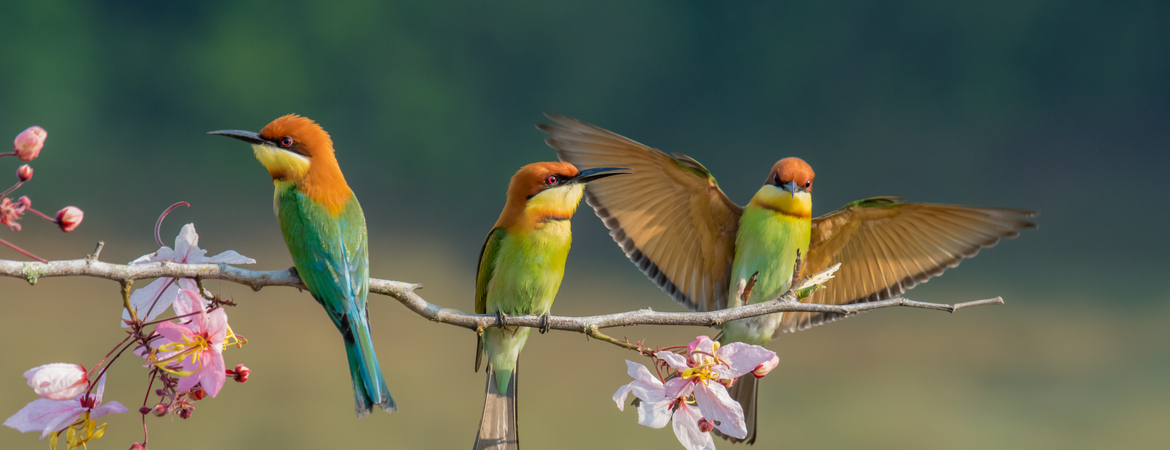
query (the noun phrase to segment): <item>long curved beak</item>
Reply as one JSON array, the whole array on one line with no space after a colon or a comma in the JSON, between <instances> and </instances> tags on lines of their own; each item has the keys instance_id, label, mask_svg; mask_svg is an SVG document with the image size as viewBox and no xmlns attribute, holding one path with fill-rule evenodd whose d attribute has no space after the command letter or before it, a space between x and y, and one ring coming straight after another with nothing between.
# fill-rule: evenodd
<instances>
[{"instance_id":1,"label":"long curved beak","mask_svg":"<svg viewBox=\"0 0 1170 450\"><path fill-rule=\"evenodd\" d=\"M230 137L249 143L249 144L274 146L274 144L264 139L254 132L239 130L219 130L208 132L211 135L218 135Z\"/></svg>"},{"instance_id":2,"label":"long curved beak","mask_svg":"<svg viewBox=\"0 0 1170 450\"><path fill-rule=\"evenodd\" d=\"M631 169L616 167L603 167L601 168L594 168L582 170L575 176L569 179L567 184L572 183L586 183L614 175L629 174L633 173Z\"/></svg>"}]
</instances>

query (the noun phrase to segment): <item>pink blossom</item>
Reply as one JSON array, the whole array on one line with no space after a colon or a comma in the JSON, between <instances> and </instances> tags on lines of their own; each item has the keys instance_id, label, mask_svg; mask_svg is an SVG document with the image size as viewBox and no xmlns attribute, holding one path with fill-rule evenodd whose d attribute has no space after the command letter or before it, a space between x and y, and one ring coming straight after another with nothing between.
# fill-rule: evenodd
<instances>
[{"instance_id":1,"label":"pink blossom","mask_svg":"<svg viewBox=\"0 0 1170 450\"><path fill-rule=\"evenodd\" d=\"M634 381L619 388L613 398L619 409L623 411L626 398L632 391L641 401L638 406L639 424L658 429L665 427L667 423L672 422L675 435L687 450L711 450L715 448L711 434L700 429L700 422L703 418L698 409L688 404L687 398L690 396L695 383L681 378L673 378L664 384L643 365L627 360L627 371Z\"/></svg>"},{"instance_id":2,"label":"pink blossom","mask_svg":"<svg viewBox=\"0 0 1170 450\"><path fill-rule=\"evenodd\" d=\"M666 362L678 373L680 378L693 381L695 401L703 417L709 419L719 431L726 435L739 438L746 438L747 431L742 406L729 396L727 387L733 384L737 378L753 371L760 366L776 357L775 353L758 346L737 342L722 346L705 336L700 336L689 345L687 357L664 351L658 352L655 356Z\"/></svg>"},{"instance_id":3,"label":"pink blossom","mask_svg":"<svg viewBox=\"0 0 1170 450\"><path fill-rule=\"evenodd\" d=\"M79 396L87 390L89 381L86 369L82 366L76 364L60 363L52 363L33 368L25 372L24 376L27 380L28 385L33 388L36 393L43 398L51 400L68 400Z\"/></svg>"},{"instance_id":4,"label":"pink blossom","mask_svg":"<svg viewBox=\"0 0 1170 450\"><path fill-rule=\"evenodd\" d=\"M256 261L231 250L209 257L205 256L208 251L198 248L198 235L193 224L186 224L176 238L174 249L164 246L154 253L143 256L131 262L130 265L164 262L187 264L219 263L232 264L252 264ZM174 278L159 278L143 288L133 292L129 301L142 321L151 321L164 312L171 305L179 302L179 290L184 289L199 293L197 283L190 279L179 279L176 286ZM123 327L127 326L125 321L130 320L129 312L123 309Z\"/></svg>"},{"instance_id":5,"label":"pink blossom","mask_svg":"<svg viewBox=\"0 0 1170 450\"><path fill-rule=\"evenodd\" d=\"M17 222L28 208L31 207L31 200L26 196L22 196L18 200L14 201L8 198L0 199L0 224L6 225L13 231L21 231L21 225Z\"/></svg>"},{"instance_id":6,"label":"pink blossom","mask_svg":"<svg viewBox=\"0 0 1170 450\"><path fill-rule=\"evenodd\" d=\"M226 381L225 364L222 355L228 333L227 318L226 312L220 307L208 313L201 309L190 323L162 322L154 330L163 337L158 343L156 354L148 356L152 363L161 368L181 377L177 386L177 391L187 391L199 383L214 398Z\"/></svg>"},{"instance_id":7,"label":"pink blossom","mask_svg":"<svg viewBox=\"0 0 1170 450\"><path fill-rule=\"evenodd\" d=\"M105 405L101 405L105 381L104 375L99 381L95 393L80 396L67 400L52 400L44 398L40 398L31 402L15 414L7 419L3 424L21 432L42 431L41 439L51 434L65 429L71 426L85 415L84 421L91 422L106 414L113 413L121 413L129 411L123 405L116 401L112 401Z\"/></svg>"},{"instance_id":8,"label":"pink blossom","mask_svg":"<svg viewBox=\"0 0 1170 450\"><path fill-rule=\"evenodd\" d=\"M73 231L82 222L84 214L82 210L74 206L67 206L56 213L56 221L62 231L67 232Z\"/></svg>"},{"instance_id":9,"label":"pink blossom","mask_svg":"<svg viewBox=\"0 0 1170 450\"><path fill-rule=\"evenodd\" d=\"M26 162L35 159L39 154L47 138L47 132L42 128L38 126L33 126L19 133L14 141L14 152L17 157Z\"/></svg>"}]
</instances>

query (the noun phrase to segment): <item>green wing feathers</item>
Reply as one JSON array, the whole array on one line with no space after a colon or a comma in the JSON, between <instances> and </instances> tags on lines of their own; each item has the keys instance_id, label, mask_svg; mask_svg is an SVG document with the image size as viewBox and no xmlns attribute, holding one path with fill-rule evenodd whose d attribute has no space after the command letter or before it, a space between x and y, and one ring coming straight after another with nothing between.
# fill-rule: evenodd
<instances>
[{"instance_id":1,"label":"green wing feathers","mask_svg":"<svg viewBox=\"0 0 1170 450\"><path fill-rule=\"evenodd\" d=\"M292 187L282 192L278 191L278 211L282 232L298 273L313 296L323 307L344 338L354 383L357 413L359 417L368 414L375 404L387 411L395 411L396 407L386 388L372 343L366 308L368 289L368 244L364 216L356 197L352 197L340 214L334 215Z\"/></svg>"}]
</instances>

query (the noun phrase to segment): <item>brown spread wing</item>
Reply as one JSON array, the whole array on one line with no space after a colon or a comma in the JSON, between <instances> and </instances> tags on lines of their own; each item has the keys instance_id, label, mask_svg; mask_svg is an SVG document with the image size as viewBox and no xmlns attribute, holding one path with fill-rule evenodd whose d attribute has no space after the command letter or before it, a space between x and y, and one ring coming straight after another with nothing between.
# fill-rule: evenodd
<instances>
[{"instance_id":1,"label":"brown spread wing","mask_svg":"<svg viewBox=\"0 0 1170 450\"><path fill-rule=\"evenodd\" d=\"M592 182L586 188L587 202L610 230L610 234L633 263L662 289L688 308L699 312L726 308L730 270L734 256L735 237L742 209L729 200L706 169L696 161L683 155L672 156L601 128L556 115L547 115L555 124L538 126L548 134L547 144L557 150L560 159L582 169L598 167L623 167L632 169L632 174L606 178Z\"/></svg>"},{"instance_id":2,"label":"brown spread wing","mask_svg":"<svg viewBox=\"0 0 1170 450\"><path fill-rule=\"evenodd\" d=\"M959 264L962 259L975 256L980 249L993 246L1001 239L1017 236L1020 229L1034 228L1035 224L1025 219L1035 214L1031 211L931 204L899 203L900 199L885 197L857 201L837 211L813 220L810 245L807 257L802 263L800 277L808 276L837 263L843 264L835 276L821 289L803 301L810 303L829 304L845 304L878 301L895 297ZM838 319L842 315L829 313L786 313L777 333L801 330Z\"/></svg>"}]
</instances>

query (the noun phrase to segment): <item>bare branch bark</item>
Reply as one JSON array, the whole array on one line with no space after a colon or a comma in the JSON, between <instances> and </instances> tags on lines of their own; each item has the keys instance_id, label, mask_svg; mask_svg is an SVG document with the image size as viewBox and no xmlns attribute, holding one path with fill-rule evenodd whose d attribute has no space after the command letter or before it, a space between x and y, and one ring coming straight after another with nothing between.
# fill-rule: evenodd
<instances>
[{"instance_id":1,"label":"bare branch bark","mask_svg":"<svg viewBox=\"0 0 1170 450\"><path fill-rule=\"evenodd\" d=\"M599 332L601 328L637 325L686 325L712 327L728 321L781 312L826 312L850 315L875 309L898 306L953 312L966 307L1004 303L1000 297L956 304L940 304L915 301L900 297L887 300L859 304L835 305L802 303L795 300L797 291L822 284L837 270L835 266L805 279L779 299L727 309L705 312L657 312L648 308L620 313L579 317L550 316L547 324L550 329L579 332L626 348L642 350L640 345L619 341ZM0 260L0 276L22 278L34 285L42 277L86 276L113 280L125 286L137 279L166 277L223 280L248 286L257 291L266 286L283 286L306 289L299 278L289 270L271 271L253 271L223 264L195 264L153 263L137 265L112 264L99 261L92 257L84 259L53 261L47 263ZM529 315L500 318L494 315L471 314L429 303L414 292L423 285L387 280L369 279L369 292L393 297L413 312L430 320L479 331L492 326L521 326L539 328L543 325L539 316Z\"/></svg>"}]
</instances>

